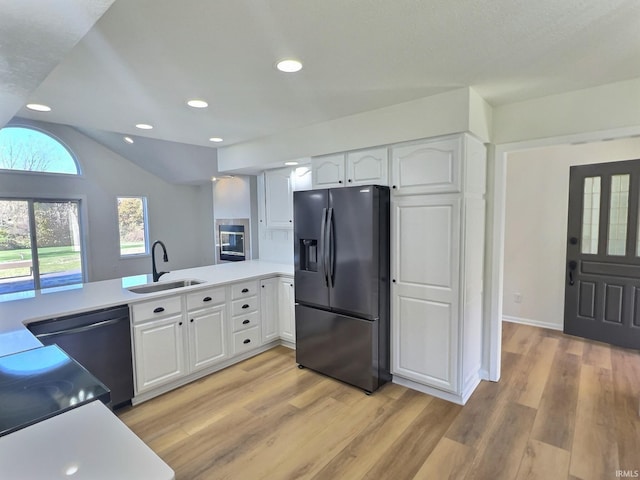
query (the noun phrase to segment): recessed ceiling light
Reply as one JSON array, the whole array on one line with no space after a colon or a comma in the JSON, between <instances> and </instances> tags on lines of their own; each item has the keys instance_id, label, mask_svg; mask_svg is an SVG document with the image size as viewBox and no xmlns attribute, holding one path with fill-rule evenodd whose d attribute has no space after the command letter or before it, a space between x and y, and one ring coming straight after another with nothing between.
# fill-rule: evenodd
<instances>
[{"instance_id":1,"label":"recessed ceiling light","mask_svg":"<svg viewBox=\"0 0 640 480\"><path fill-rule=\"evenodd\" d=\"M144 124L140 123L142 124L136 124L136 128L137 128L145 130L149 130L153 128L153 126L148 124Z\"/></svg>"},{"instance_id":2,"label":"recessed ceiling light","mask_svg":"<svg viewBox=\"0 0 640 480\"><path fill-rule=\"evenodd\" d=\"M218 181L217 180L217 177L213 176L215 177L211 177L211 181L214 182Z\"/></svg>"},{"instance_id":3,"label":"recessed ceiling light","mask_svg":"<svg viewBox=\"0 0 640 480\"><path fill-rule=\"evenodd\" d=\"M218 143L223 141L223 139L219 137L212 137L208 139L210 140L209 141L213 142L217 142Z\"/></svg>"},{"instance_id":4,"label":"recessed ceiling light","mask_svg":"<svg viewBox=\"0 0 640 480\"><path fill-rule=\"evenodd\" d=\"M284 163L287 166L293 166L298 165L298 162L294 161L288 161Z\"/></svg>"},{"instance_id":5,"label":"recessed ceiling light","mask_svg":"<svg viewBox=\"0 0 640 480\"><path fill-rule=\"evenodd\" d=\"M302 65L299 61L291 59L286 59L277 63L276 68L282 72L291 73L297 72L302 69Z\"/></svg>"},{"instance_id":6,"label":"recessed ceiling light","mask_svg":"<svg viewBox=\"0 0 640 480\"><path fill-rule=\"evenodd\" d=\"M195 99L187 101L187 105L194 108L204 108L208 107L208 103L206 101L197 99Z\"/></svg>"},{"instance_id":7,"label":"recessed ceiling light","mask_svg":"<svg viewBox=\"0 0 640 480\"><path fill-rule=\"evenodd\" d=\"M133 144L134 142L134 141L131 137L127 136L124 136L123 138L124 142L128 143L129 144Z\"/></svg>"},{"instance_id":8,"label":"recessed ceiling light","mask_svg":"<svg viewBox=\"0 0 640 480\"><path fill-rule=\"evenodd\" d=\"M49 112L52 110L49 106L42 104L31 103L26 105L27 108L34 111L43 112Z\"/></svg>"}]
</instances>

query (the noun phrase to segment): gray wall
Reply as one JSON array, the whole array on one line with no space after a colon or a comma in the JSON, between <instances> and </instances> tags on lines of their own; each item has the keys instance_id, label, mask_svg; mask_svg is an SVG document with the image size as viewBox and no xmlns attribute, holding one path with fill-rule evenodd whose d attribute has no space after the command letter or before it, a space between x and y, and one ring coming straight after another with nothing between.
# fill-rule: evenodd
<instances>
[{"instance_id":1,"label":"gray wall","mask_svg":"<svg viewBox=\"0 0 640 480\"><path fill-rule=\"evenodd\" d=\"M173 270L213 263L212 234L213 202L210 183L199 186L174 185L160 179L70 127L59 125L22 120L10 123L37 127L62 141L75 155L82 170L82 176L43 175L13 172L0 173L0 197L77 198L82 199L84 215L84 240L87 280L94 281L150 272L151 266L150 256L120 259L119 246L116 196L147 196L149 236L150 243L159 238L167 245L170 263L161 266L165 270Z\"/></svg>"}]
</instances>

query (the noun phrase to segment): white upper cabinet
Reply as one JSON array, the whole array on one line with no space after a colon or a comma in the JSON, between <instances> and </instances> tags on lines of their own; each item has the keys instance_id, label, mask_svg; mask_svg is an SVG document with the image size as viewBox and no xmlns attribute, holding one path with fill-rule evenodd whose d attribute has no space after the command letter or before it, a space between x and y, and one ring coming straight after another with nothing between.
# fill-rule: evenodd
<instances>
[{"instance_id":1,"label":"white upper cabinet","mask_svg":"<svg viewBox=\"0 0 640 480\"><path fill-rule=\"evenodd\" d=\"M388 185L388 156L386 147L383 147L317 157L312 159L312 185L314 189L339 187L345 186L375 184L380 185Z\"/></svg>"},{"instance_id":2,"label":"white upper cabinet","mask_svg":"<svg viewBox=\"0 0 640 480\"><path fill-rule=\"evenodd\" d=\"M319 157L312 159L312 185L313 189L330 188L344 186L345 172L345 153L336 154Z\"/></svg>"},{"instance_id":3,"label":"white upper cabinet","mask_svg":"<svg viewBox=\"0 0 640 480\"><path fill-rule=\"evenodd\" d=\"M392 192L396 195L408 195L432 193L452 193L461 191L461 156L463 136L433 140L429 140L391 147L391 184Z\"/></svg>"},{"instance_id":4,"label":"white upper cabinet","mask_svg":"<svg viewBox=\"0 0 640 480\"><path fill-rule=\"evenodd\" d=\"M372 149L347 153L346 160L346 174L347 186L354 185L365 185L369 184L384 185L388 185L388 157L387 148Z\"/></svg>"},{"instance_id":5,"label":"white upper cabinet","mask_svg":"<svg viewBox=\"0 0 640 480\"><path fill-rule=\"evenodd\" d=\"M293 216L293 194L291 169L290 168L265 171L264 177L265 185L265 218L267 228L292 228Z\"/></svg>"}]
</instances>

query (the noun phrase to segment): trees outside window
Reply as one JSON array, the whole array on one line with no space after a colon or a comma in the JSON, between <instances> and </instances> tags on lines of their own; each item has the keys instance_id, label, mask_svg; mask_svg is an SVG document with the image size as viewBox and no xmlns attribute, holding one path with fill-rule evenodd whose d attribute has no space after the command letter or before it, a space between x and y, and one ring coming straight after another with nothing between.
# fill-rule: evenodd
<instances>
[{"instance_id":1,"label":"trees outside window","mask_svg":"<svg viewBox=\"0 0 640 480\"><path fill-rule=\"evenodd\" d=\"M79 175L78 165L72 154L60 141L49 135L33 128L14 126L10 126L0 129L0 169L8 170L51 173Z\"/></svg>"},{"instance_id":2,"label":"trees outside window","mask_svg":"<svg viewBox=\"0 0 640 480\"><path fill-rule=\"evenodd\" d=\"M147 230L146 197L118 197L117 201L118 207L119 234L120 240L120 256L125 256L147 254L149 249Z\"/></svg>"}]
</instances>

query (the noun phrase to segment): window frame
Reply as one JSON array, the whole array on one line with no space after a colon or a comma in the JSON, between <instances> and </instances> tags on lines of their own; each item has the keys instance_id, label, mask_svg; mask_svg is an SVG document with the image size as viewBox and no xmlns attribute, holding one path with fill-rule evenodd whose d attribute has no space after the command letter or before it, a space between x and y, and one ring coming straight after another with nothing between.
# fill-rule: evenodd
<instances>
[{"instance_id":1,"label":"window frame","mask_svg":"<svg viewBox=\"0 0 640 480\"><path fill-rule=\"evenodd\" d=\"M116 198L116 211L118 235L119 257L121 259L127 259L145 257L150 256L149 230L148 211L148 200L146 196L142 195L118 195ZM127 254L122 254L122 244L121 229L120 216L119 201L122 199L140 199L142 202L143 222L144 238L144 252L140 252Z\"/></svg>"}]
</instances>

